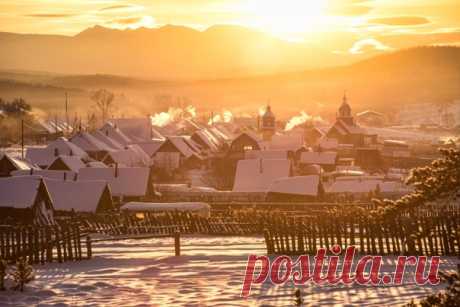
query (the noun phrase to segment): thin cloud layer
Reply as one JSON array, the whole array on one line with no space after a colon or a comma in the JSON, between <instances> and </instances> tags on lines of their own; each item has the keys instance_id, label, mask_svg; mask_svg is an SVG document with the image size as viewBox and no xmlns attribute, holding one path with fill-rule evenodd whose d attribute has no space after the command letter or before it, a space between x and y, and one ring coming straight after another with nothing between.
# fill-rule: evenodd
<instances>
[{"instance_id":1,"label":"thin cloud layer","mask_svg":"<svg viewBox=\"0 0 460 307\"><path fill-rule=\"evenodd\" d=\"M431 23L429 19L425 17L415 16L394 16L396 17L392 17L376 18L368 19L368 23L373 24L377 24L395 26L410 26L427 24Z\"/></svg>"}]
</instances>

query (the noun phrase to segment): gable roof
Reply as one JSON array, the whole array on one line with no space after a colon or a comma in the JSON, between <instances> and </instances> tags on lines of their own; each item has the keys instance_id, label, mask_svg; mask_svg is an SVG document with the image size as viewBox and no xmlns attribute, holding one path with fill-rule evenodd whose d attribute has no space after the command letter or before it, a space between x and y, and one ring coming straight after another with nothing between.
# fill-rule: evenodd
<instances>
[{"instance_id":1,"label":"gable roof","mask_svg":"<svg viewBox=\"0 0 460 307\"><path fill-rule=\"evenodd\" d=\"M290 176L291 164L289 160L285 159L248 159L238 161L233 189L234 192L266 192L274 180L280 178Z\"/></svg>"},{"instance_id":2,"label":"gable roof","mask_svg":"<svg viewBox=\"0 0 460 307\"><path fill-rule=\"evenodd\" d=\"M123 149L124 147L124 145L119 143L113 139L107 136L102 132L98 130L93 132L92 131L91 135L111 148L111 149L116 150Z\"/></svg>"},{"instance_id":3,"label":"gable roof","mask_svg":"<svg viewBox=\"0 0 460 307\"><path fill-rule=\"evenodd\" d=\"M23 177L20 176L16 177L0 178L0 207L28 208L33 206L39 192L39 187L42 181L42 177L32 176L27 176Z\"/></svg>"},{"instance_id":4,"label":"gable roof","mask_svg":"<svg viewBox=\"0 0 460 307\"><path fill-rule=\"evenodd\" d=\"M183 136L169 136L171 137L167 137L166 142L161 145L159 150L164 146L166 146L168 142L174 146L177 150L180 153L186 158L191 158L189 157L195 156L201 159L202 158L196 145L193 145L192 141Z\"/></svg>"},{"instance_id":5,"label":"gable roof","mask_svg":"<svg viewBox=\"0 0 460 307\"><path fill-rule=\"evenodd\" d=\"M10 155L6 153L1 153L0 151L0 161L4 159L15 169L13 170L23 170L38 169L37 167L30 163L26 161L22 160L18 158L13 157Z\"/></svg>"},{"instance_id":6,"label":"gable roof","mask_svg":"<svg viewBox=\"0 0 460 307\"><path fill-rule=\"evenodd\" d=\"M153 139L150 141L137 143L138 146L150 157L152 157L157 151L160 147L165 141L164 139Z\"/></svg>"},{"instance_id":7,"label":"gable roof","mask_svg":"<svg viewBox=\"0 0 460 307\"><path fill-rule=\"evenodd\" d=\"M44 179L45 183L47 187L56 210L69 210L73 209L78 212L96 212L102 200L104 192L110 194L110 190L108 189L108 185L106 181L83 181Z\"/></svg>"},{"instance_id":8,"label":"gable roof","mask_svg":"<svg viewBox=\"0 0 460 307\"><path fill-rule=\"evenodd\" d=\"M87 152L91 152L108 151L112 150L110 147L87 132L80 132L74 136L69 140Z\"/></svg>"},{"instance_id":9,"label":"gable roof","mask_svg":"<svg viewBox=\"0 0 460 307\"><path fill-rule=\"evenodd\" d=\"M100 130L101 133L106 136L113 140L119 144L123 145L127 145L132 143L132 140L124 133L110 122L107 122Z\"/></svg>"},{"instance_id":10,"label":"gable roof","mask_svg":"<svg viewBox=\"0 0 460 307\"><path fill-rule=\"evenodd\" d=\"M150 118L144 117L146 118L125 118L111 119L110 122L115 126L125 135L133 142L146 141L151 139L151 132L152 126Z\"/></svg>"},{"instance_id":11,"label":"gable roof","mask_svg":"<svg viewBox=\"0 0 460 307\"><path fill-rule=\"evenodd\" d=\"M302 152L301 155L300 163L305 164L309 164L328 165L335 165L337 154L336 152Z\"/></svg>"},{"instance_id":12,"label":"gable roof","mask_svg":"<svg viewBox=\"0 0 460 307\"><path fill-rule=\"evenodd\" d=\"M76 156L58 156L48 167L49 170L62 170L69 171L78 172L79 169L84 168L86 167L85 162L84 164L80 157ZM67 168L65 169L61 169L61 167Z\"/></svg>"},{"instance_id":13,"label":"gable roof","mask_svg":"<svg viewBox=\"0 0 460 307\"><path fill-rule=\"evenodd\" d=\"M137 167L133 168L127 167L120 167L118 168L86 168L80 169L78 176L78 180L100 180L107 181L113 196L130 196L134 197L145 196L148 191L150 169L146 167Z\"/></svg>"},{"instance_id":14,"label":"gable roof","mask_svg":"<svg viewBox=\"0 0 460 307\"><path fill-rule=\"evenodd\" d=\"M26 159L37 165L42 166L49 166L56 158L56 152L58 155L77 156L83 159L88 159L88 154L81 148L75 144L69 141L65 137L60 137L43 148L37 148L33 147L27 149L26 154Z\"/></svg>"},{"instance_id":15,"label":"gable roof","mask_svg":"<svg viewBox=\"0 0 460 307\"><path fill-rule=\"evenodd\" d=\"M318 195L318 188L320 180L318 175L310 175L308 176L300 176L281 178L274 180L268 190L269 193L276 193L297 195L316 196Z\"/></svg>"}]
</instances>

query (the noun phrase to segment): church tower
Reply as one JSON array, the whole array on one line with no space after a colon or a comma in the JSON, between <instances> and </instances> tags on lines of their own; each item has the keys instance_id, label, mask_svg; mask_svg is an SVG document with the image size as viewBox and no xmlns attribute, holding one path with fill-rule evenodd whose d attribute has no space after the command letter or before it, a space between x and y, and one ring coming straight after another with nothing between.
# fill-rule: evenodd
<instances>
[{"instance_id":1,"label":"church tower","mask_svg":"<svg viewBox=\"0 0 460 307\"><path fill-rule=\"evenodd\" d=\"M344 94L343 98L342 103L338 111L337 118L337 120L340 120L344 122L349 125L354 125L354 121L353 117L351 113L351 108L347 100L346 94Z\"/></svg>"},{"instance_id":2,"label":"church tower","mask_svg":"<svg viewBox=\"0 0 460 307\"><path fill-rule=\"evenodd\" d=\"M276 119L271 109L270 105L269 104L266 108L265 112L262 116L261 121L261 127L262 136L264 141L271 141L272 138L276 131L276 124L275 126Z\"/></svg>"}]
</instances>

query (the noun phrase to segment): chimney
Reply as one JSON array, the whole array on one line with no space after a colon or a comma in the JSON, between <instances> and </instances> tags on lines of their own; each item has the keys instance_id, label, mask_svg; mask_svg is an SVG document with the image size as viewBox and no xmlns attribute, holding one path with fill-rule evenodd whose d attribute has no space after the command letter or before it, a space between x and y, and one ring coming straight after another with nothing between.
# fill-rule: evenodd
<instances>
[{"instance_id":1,"label":"chimney","mask_svg":"<svg viewBox=\"0 0 460 307\"><path fill-rule=\"evenodd\" d=\"M73 151L71 150L70 149L69 156L73 156Z\"/></svg>"},{"instance_id":2,"label":"chimney","mask_svg":"<svg viewBox=\"0 0 460 307\"><path fill-rule=\"evenodd\" d=\"M67 177L67 172L64 172L63 176L64 174L64 176L63 180L66 181Z\"/></svg>"},{"instance_id":3,"label":"chimney","mask_svg":"<svg viewBox=\"0 0 460 307\"><path fill-rule=\"evenodd\" d=\"M78 177L78 173L75 173L74 177L74 181L77 181Z\"/></svg>"},{"instance_id":4,"label":"chimney","mask_svg":"<svg viewBox=\"0 0 460 307\"><path fill-rule=\"evenodd\" d=\"M109 132L107 128L105 131L105 135L108 136L109 136Z\"/></svg>"},{"instance_id":5,"label":"chimney","mask_svg":"<svg viewBox=\"0 0 460 307\"><path fill-rule=\"evenodd\" d=\"M59 150L60 149L56 148L54 150L54 156L56 156L56 158L59 154Z\"/></svg>"},{"instance_id":6,"label":"chimney","mask_svg":"<svg viewBox=\"0 0 460 307\"><path fill-rule=\"evenodd\" d=\"M261 157L259 160L259 173L263 173L263 160Z\"/></svg>"},{"instance_id":7,"label":"chimney","mask_svg":"<svg viewBox=\"0 0 460 307\"><path fill-rule=\"evenodd\" d=\"M114 173L115 178L118 177L118 163L115 163L115 175Z\"/></svg>"},{"instance_id":8,"label":"chimney","mask_svg":"<svg viewBox=\"0 0 460 307\"><path fill-rule=\"evenodd\" d=\"M34 169L32 167L30 170L30 175L34 175L33 174Z\"/></svg>"}]
</instances>

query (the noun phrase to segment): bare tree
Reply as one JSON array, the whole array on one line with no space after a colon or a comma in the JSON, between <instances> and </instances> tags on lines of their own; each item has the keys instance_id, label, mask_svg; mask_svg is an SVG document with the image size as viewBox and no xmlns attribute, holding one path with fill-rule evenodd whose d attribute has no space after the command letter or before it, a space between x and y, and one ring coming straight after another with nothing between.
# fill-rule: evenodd
<instances>
[{"instance_id":1,"label":"bare tree","mask_svg":"<svg viewBox=\"0 0 460 307\"><path fill-rule=\"evenodd\" d=\"M105 89L100 89L93 94L91 98L95 103L95 106L101 114L102 124L104 124L109 117L114 107L114 105L115 95Z\"/></svg>"}]
</instances>

